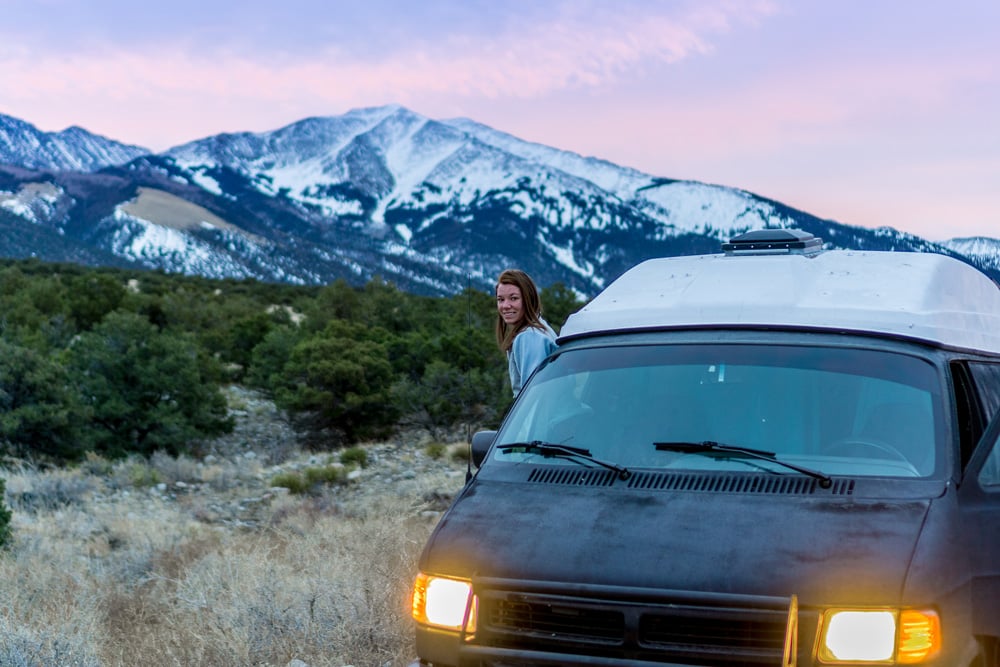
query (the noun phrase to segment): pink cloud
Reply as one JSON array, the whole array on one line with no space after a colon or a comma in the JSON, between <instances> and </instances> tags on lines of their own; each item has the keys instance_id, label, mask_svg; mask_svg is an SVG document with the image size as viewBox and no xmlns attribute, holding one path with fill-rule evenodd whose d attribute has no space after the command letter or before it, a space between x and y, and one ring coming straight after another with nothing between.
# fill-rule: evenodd
<instances>
[{"instance_id":1,"label":"pink cloud","mask_svg":"<svg viewBox=\"0 0 1000 667\"><path fill-rule=\"evenodd\" d=\"M194 138L208 132L260 127L262 122L282 123L295 121L303 110L337 113L349 107L438 97L499 99L504 97L533 98L568 90L608 85L651 63L670 64L708 52L713 36L772 11L768 2L751 5L699 4L694 12L672 16L631 16L612 12L601 18L568 16L546 25L520 26L490 38L455 36L440 44L412 44L379 61L360 61L332 47L310 59L300 61L203 56L188 50L140 52L121 52L111 49L73 56L47 57L9 50L0 53L0 103L12 114L23 108L25 119L51 130L75 123L109 135L126 128L137 132L121 140L152 143L187 132L184 138ZM278 110L293 114L279 119ZM160 111L166 107L172 112L165 117Z\"/></svg>"}]
</instances>

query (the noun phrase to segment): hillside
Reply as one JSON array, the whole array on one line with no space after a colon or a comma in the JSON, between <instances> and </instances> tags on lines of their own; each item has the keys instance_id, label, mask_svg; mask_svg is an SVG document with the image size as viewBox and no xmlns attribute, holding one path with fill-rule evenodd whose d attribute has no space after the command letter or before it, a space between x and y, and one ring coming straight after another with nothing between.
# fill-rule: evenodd
<instances>
[{"instance_id":1,"label":"hillside","mask_svg":"<svg viewBox=\"0 0 1000 667\"><path fill-rule=\"evenodd\" d=\"M233 434L210 443L203 455L129 460L114 464L94 457L78 469L39 469L25 464L0 468L14 516L15 541L7 558L0 559L0 596L9 615L0 615L0 665L76 665L80 667L198 665L308 665L312 667L356 665L405 665L414 655L408 597L419 550L450 497L462 487L465 471L462 445L433 444L426 436L362 445L366 465L342 467L336 456L301 452L283 415L263 398L234 387L227 393L237 426ZM343 471L340 480L297 495L273 484L280 477L330 469Z\"/></svg>"}]
</instances>

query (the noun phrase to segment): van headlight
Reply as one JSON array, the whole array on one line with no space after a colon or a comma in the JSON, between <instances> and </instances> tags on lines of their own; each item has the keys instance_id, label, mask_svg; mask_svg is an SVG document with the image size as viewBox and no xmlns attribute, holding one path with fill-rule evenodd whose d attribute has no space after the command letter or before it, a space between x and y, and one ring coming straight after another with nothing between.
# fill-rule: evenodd
<instances>
[{"instance_id":1,"label":"van headlight","mask_svg":"<svg viewBox=\"0 0 1000 667\"><path fill-rule=\"evenodd\" d=\"M471 581L457 578L436 576L419 573L415 580L412 598L412 616L418 623L442 629L474 633L476 624L476 606L473 594Z\"/></svg>"},{"instance_id":2,"label":"van headlight","mask_svg":"<svg viewBox=\"0 0 1000 667\"><path fill-rule=\"evenodd\" d=\"M827 610L821 615L817 654L819 661L824 664L918 664L936 655L941 645L940 621L936 612L924 610L872 609L856 609L840 608Z\"/></svg>"}]
</instances>

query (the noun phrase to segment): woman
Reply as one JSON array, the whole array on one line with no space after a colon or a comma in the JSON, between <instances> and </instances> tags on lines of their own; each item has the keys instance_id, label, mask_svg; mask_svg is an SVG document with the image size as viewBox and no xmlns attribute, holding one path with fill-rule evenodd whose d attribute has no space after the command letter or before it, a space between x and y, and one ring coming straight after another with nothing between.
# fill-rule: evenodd
<instances>
[{"instance_id":1,"label":"woman","mask_svg":"<svg viewBox=\"0 0 1000 667\"><path fill-rule=\"evenodd\" d=\"M498 314L496 325L496 336L498 345L508 358L508 368L513 393L516 397L527 379L550 353L556 349L556 333L541 316L541 304L537 288L531 278L524 272L516 269L509 269L502 272L497 280L496 295Z\"/></svg>"}]
</instances>

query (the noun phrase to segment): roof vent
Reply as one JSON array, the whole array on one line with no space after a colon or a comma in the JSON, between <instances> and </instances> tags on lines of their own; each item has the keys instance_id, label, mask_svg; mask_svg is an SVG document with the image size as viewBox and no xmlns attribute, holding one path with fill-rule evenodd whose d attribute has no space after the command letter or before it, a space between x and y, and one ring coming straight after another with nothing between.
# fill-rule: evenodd
<instances>
[{"instance_id":1,"label":"roof vent","mask_svg":"<svg viewBox=\"0 0 1000 667\"><path fill-rule=\"evenodd\" d=\"M822 251L823 247L822 239L803 231L795 229L763 229L748 232L731 238L728 243L722 243L722 249L728 255L794 254L815 255Z\"/></svg>"}]
</instances>

